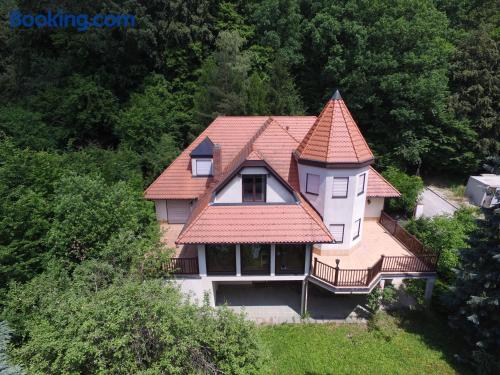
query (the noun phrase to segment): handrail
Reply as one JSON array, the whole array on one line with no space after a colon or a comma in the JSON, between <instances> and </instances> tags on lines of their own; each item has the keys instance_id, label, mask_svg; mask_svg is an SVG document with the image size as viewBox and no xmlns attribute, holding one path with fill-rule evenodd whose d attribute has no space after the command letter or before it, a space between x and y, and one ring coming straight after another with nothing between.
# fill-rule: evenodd
<instances>
[{"instance_id":1,"label":"handrail","mask_svg":"<svg viewBox=\"0 0 500 375\"><path fill-rule=\"evenodd\" d=\"M170 258L168 262L162 265L164 271L174 274L185 274L183 275L192 274L198 274L199 272L198 261L198 257L186 258L177 258L173 257L175 258Z\"/></svg>"},{"instance_id":2,"label":"handrail","mask_svg":"<svg viewBox=\"0 0 500 375\"><path fill-rule=\"evenodd\" d=\"M408 256L382 256L372 267L365 269L340 269L339 264L335 267L329 265L318 260L318 258L314 258L313 276L334 286L339 287L367 287L380 274L385 273L404 272L402 273L415 272L435 272L438 256L434 255Z\"/></svg>"}]
</instances>

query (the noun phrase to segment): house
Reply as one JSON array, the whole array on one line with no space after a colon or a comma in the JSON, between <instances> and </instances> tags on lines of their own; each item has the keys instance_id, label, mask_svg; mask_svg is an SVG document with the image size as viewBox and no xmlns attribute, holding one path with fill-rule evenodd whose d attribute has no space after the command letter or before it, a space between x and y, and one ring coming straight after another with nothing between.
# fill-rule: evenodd
<instances>
[{"instance_id":1,"label":"house","mask_svg":"<svg viewBox=\"0 0 500 375\"><path fill-rule=\"evenodd\" d=\"M479 176L470 176L466 188L465 196L469 197L471 203L480 207L490 208L500 203L500 175L490 174L482 174Z\"/></svg>"},{"instance_id":2,"label":"house","mask_svg":"<svg viewBox=\"0 0 500 375\"><path fill-rule=\"evenodd\" d=\"M176 248L176 255L167 266L184 287L201 299L206 291L210 292L211 304L216 304L218 289L230 285L237 289L244 285L264 283L268 285L282 281L294 282L301 286L300 307L302 312L307 310L309 282L334 294L367 294L376 286L382 286L386 280L406 278L427 278L427 297L432 292L437 256L426 251L420 243L383 212L384 199L399 197L400 193L373 168L374 156L342 98L337 90L318 116L271 116L219 117L146 189L145 198L155 202L157 218L166 230L165 241Z\"/></svg>"}]
</instances>

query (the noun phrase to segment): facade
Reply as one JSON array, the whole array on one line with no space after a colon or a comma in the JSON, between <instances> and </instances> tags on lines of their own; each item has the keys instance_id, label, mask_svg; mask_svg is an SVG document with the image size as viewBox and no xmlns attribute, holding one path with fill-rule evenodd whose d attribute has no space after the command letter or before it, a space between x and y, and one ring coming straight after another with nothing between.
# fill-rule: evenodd
<instances>
[{"instance_id":1,"label":"facade","mask_svg":"<svg viewBox=\"0 0 500 375\"><path fill-rule=\"evenodd\" d=\"M165 241L176 249L176 255L167 266L183 286L201 300L206 292L214 304L219 285L235 285L280 282L300 282L302 286L301 311L307 310L309 281L333 293L368 293L387 279L422 277L428 279L428 295L432 289L437 257L427 252L420 243L383 212L384 199L401 195L372 166L374 156L337 90L319 116L278 116L218 117L146 190L145 197L155 202L156 214L166 232Z\"/></svg>"}]
</instances>

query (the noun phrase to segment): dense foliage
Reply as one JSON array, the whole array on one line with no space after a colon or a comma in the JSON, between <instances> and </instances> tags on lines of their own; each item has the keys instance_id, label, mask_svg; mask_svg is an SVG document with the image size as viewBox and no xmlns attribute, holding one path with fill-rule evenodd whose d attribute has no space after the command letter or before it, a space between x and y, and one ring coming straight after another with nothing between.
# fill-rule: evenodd
<instances>
[{"instance_id":1,"label":"dense foliage","mask_svg":"<svg viewBox=\"0 0 500 375\"><path fill-rule=\"evenodd\" d=\"M480 227L471 238L470 249L463 250L460 255L461 259L460 266L457 271L456 281L451 294L451 303L454 313L451 317L451 325L462 333L469 343L470 347L468 359L474 362L479 373L486 374L497 374L500 370L500 248L500 209L486 211L486 219L482 221Z\"/></svg>"},{"instance_id":2,"label":"dense foliage","mask_svg":"<svg viewBox=\"0 0 500 375\"><path fill-rule=\"evenodd\" d=\"M422 179L418 176L411 176L394 167L390 167L385 172L384 170L383 175L401 194L400 198L389 199L387 203L387 208L391 211L402 213L410 217L412 216L416 206L418 198L424 187Z\"/></svg>"}]
</instances>

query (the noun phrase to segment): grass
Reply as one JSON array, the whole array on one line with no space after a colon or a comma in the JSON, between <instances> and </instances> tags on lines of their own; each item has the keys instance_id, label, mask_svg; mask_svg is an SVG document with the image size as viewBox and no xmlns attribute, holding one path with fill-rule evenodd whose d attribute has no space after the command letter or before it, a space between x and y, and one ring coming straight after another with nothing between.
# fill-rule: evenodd
<instances>
[{"instance_id":1,"label":"grass","mask_svg":"<svg viewBox=\"0 0 500 375\"><path fill-rule=\"evenodd\" d=\"M450 336L446 323L422 313L411 313L411 315L392 317L385 314L370 327L359 325L309 324L266 326L260 328L260 334L267 349L269 358L262 374L281 374L292 375L296 374L313 375L346 374L467 374L467 369L457 367L452 355L456 352L458 340Z\"/></svg>"}]
</instances>

